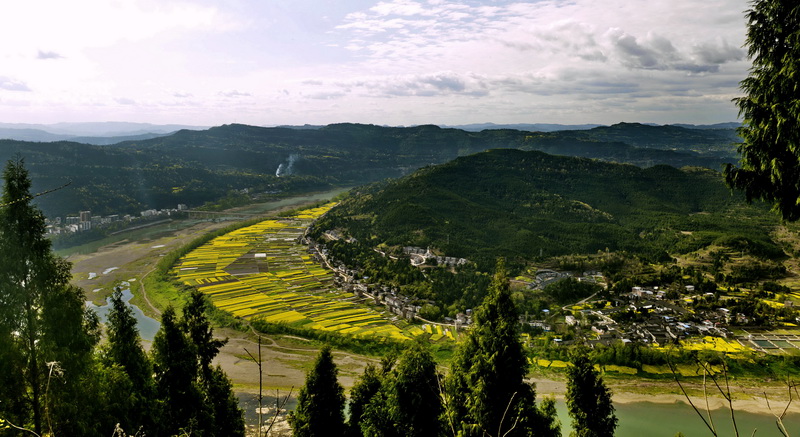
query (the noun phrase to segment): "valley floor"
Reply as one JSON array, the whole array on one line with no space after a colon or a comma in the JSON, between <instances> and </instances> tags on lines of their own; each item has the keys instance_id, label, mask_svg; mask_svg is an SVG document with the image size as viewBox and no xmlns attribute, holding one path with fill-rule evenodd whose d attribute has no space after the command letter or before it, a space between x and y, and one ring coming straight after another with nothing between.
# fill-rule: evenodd
<instances>
[{"instance_id":1,"label":"valley floor","mask_svg":"<svg viewBox=\"0 0 800 437\"><path fill-rule=\"evenodd\" d=\"M73 263L73 283L86 290L88 300L101 304L111 292L114 285L122 281L128 281L135 297L132 302L153 318L158 318L159 311L147 299L147 295L141 284L142 280L154 267L160 256L188 242L205 232L224 226L229 223L202 222L186 227L167 225L135 240L123 240L101 247L92 253L71 255L67 259ZM262 336L263 379L264 395L274 396L277 389L282 397L291 391L295 394L304 383L305 375L318 351L316 344L304 339L288 336ZM253 332L242 332L229 329L216 329L216 335L230 339L216 360L233 381L236 391L241 394L257 395L259 379L258 368L248 354L258 355L258 338ZM685 401L674 381L668 379L656 380L607 377L607 382L614 394L614 402L621 404L644 402L672 404ZM788 398L786 386L779 381L758 381L738 378L732 382L736 409L761 414L780 413ZM338 366L340 382L348 389L352 386L367 364L379 362L377 358L337 351L333 355ZM557 372L533 376L539 397L553 395L558 399L563 399L566 383ZM706 404L701 383L691 383L688 388L695 401L703 410ZM711 409L728 407L726 401L716 394L716 390L709 386L708 391L715 394L708 398L708 404ZM795 402L789 407L789 412L800 413L800 402ZM769 404L764 397L765 392L769 399Z\"/></svg>"}]
</instances>

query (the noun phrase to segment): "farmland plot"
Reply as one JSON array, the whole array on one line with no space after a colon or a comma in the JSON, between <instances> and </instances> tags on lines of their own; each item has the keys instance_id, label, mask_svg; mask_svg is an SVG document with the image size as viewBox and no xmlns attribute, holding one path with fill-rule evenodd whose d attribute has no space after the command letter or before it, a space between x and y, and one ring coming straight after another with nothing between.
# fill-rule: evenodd
<instances>
[{"instance_id":1,"label":"farmland plot","mask_svg":"<svg viewBox=\"0 0 800 437\"><path fill-rule=\"evenodd\" d=\"M413 334L392 324L378 312L349 301L353 295L333 290L333 274L314 263L304 246L298 243L306 228L335 204L330 203L321 207L301 211L291 217L267 220L229 233L214 239L181 258L172 269L172 273L183 283L196 287L208 296L217 307L245 319L260 317L269 322L282 322L319 330L332 331L357 337L384 336L399 340L411 339Z\"/></svg>"}]
</instances>

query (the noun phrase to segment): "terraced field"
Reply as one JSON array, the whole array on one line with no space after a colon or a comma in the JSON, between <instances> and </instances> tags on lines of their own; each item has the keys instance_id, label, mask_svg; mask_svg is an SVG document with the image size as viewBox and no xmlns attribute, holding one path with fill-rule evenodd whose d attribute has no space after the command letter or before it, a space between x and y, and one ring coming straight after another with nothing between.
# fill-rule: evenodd
<instances>
[{"instance_id":1,"label":"terraced field","mask_svg":"<svg viewBox=\"0 0 800 437\"><path fill-rule=\"evenodd\" d=\"M320 207L301 211L292 217L267 220L218 237L181 258L171 272L184 283L196 287L208 296L217 307L245 319L259 318L272 322L283 322L318 330L332 331L357 337L385 336L400 340L411 339L415 334L391 323L379 312L355 303L351 294L333 290L333 274L313 262L305 247L297 242L309 225L334 205L330 203Z\"/></svg>"}]
</instances>

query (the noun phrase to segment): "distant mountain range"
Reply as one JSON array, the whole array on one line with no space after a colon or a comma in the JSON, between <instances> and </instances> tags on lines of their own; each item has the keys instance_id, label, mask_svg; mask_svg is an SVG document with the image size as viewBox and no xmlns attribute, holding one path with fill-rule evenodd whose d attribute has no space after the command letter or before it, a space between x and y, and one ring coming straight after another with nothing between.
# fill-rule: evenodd
<instances>
[{"instance_id":1,"label":"distant mountain range","mask_svg":"<svg viewBox=\"0 0 800 437\"><path fill-rule=\"evenodd\" d=\"M8 139L38 142L70 141L98 145L108 145L126 141L134 141L148 139L171 134L180 130L205 130L210 127L171 124L163 125L144 123L116 122L83 122L81 123L33 124L17 123L0 123L0 139ZM538 123L528 124L511 124L475 123L462 125L439 125L443 128L450 128L473 132L492 129L508 129L535 132L548 132L584 130L608 126L597 124L581 124L573 125ZM736 129L741 124L733 122L708 125L679 124L671 125L688 129ZM320 130L324 125L306 125L283 125L275 127L299 130ZM660 126L655 124L645 124L651 126Z\"/></svg>"},{"instance_id":2,"label":"distant mountain range","mask_svg":"<svg viewBox=\"0 0 800 437\"><path fill-rule=\"evenodd\" d=\"M0 123L0 139L7 139L37 142L74 141L87 144L102 145L108 145L126 141L148 139L170 134L182 129L197 130L208 129L205 127L169 124L171 125L160 125L144 123L114 122L85 122L83 123L31 124L7 123Z\"/></svg>"},{"instance_id":3,"label":"distant mountain range","mask_svg":"<svg viewBox=\"0 0 800 437\"><path fill-rule=\"evenodd\" d=\"M455 125L441 125L441 127L452 128L475 132L490 129L510 129L535 132L550 132L570 130L586 130L606 126L598 124L579 124L575 125L553 124L542 123L524 124L506 124L484 123L473 123L475 124ZM733 122L721 123L709 125L677 124L671 125L690 129L735 129L742 124ZM662 126L657 124L645 123L646 125L655 126Z\"/></svg>"},{"instance_id":4,"label":"distant mountain range","mask_svg":"<svg viewBox=\"0 0 800 437\"><path fill-rule=\"evenodd\" d=\"M421 167L444 163L460 157L492 149L537 150L556 155L577 156L646 167L663 164L676 167L695 166L719 170L722 163L735 162L737 137L733 129L691 129L675 126L655 126L627 123L582 130L536 132L508 129L494 129L475 132L429 125L410 127L389 127L346 123L321 126L268 128L234 124L199 130L182 129L172 133L157 132L142 134L134 129L149 129L153 126L109 124L86 126L60 126L59 135L93 132L100 134L127 132L135 137L101 146L72 141L40 142L0 139L0 161L21 154L30 169L35 189L42 191L73 180L69 188L37 199L47 215L54 216L90 209L96 214L135 213L143 209L173 207L179 203L195 206L224 199L242 202L267 193L304 191L334 186L355 185L406 175ZM166 130L181 127L173 125L160 128Z\"/></svg>"}]
</instances>

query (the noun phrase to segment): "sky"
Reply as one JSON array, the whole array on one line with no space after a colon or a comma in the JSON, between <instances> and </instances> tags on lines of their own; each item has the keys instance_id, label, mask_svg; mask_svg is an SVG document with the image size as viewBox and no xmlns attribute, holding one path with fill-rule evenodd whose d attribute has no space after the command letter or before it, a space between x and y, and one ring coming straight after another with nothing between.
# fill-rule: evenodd
<instances>
[{"instance_id":1,"label":"sky","mask_svg":"<svg viewBox=\"0 0 800 437\"><path fill-rule=\"evenodd\" d=\"M731 100L741 94L738 83L747 76L750 63L744 49L746 0L545 0L541 1L363 0L72 0L30 0L4 3L0 12L0 123L35 123L119 121L208 126L235 123L267 126L352 122L391 125L494 123L559 123L563 124L635 122L707 124L737 120L737 111Z\"/></svg>"}]
</instances>

